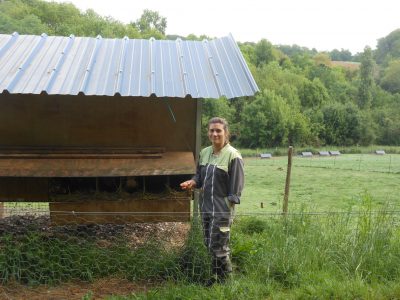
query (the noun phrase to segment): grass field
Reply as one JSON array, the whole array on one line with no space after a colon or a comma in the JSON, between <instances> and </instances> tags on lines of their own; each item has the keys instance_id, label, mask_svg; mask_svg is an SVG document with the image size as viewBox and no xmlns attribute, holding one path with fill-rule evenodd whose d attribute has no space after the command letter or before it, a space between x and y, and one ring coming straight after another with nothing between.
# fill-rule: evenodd
<instances>
[{"instance_id":1,"label":"grass field","mask_svg":"<svg viewBox=\"0 0 400 300\"><path fill-rule=\"evenodd\" d=\"M373 199L372 206L378 209L386 206L397 211L400 207L399 197L400 191L400 155L396 154L381 156L369 154L346 154L338 157L319 157L305 158L294 156L293 161L291 179L291 185L289 197L289 211L295 212L300 209L319 212L326 211L346 211L356 208L364 195L368 195ZM281 212L283 195L285 185L287 166L287 157L279 157L271 159L245 158L245 174L246 182L241 204L237 209L239 213ZM260 207L262 202L264 208Z\"/></svg>"}]
</instances>

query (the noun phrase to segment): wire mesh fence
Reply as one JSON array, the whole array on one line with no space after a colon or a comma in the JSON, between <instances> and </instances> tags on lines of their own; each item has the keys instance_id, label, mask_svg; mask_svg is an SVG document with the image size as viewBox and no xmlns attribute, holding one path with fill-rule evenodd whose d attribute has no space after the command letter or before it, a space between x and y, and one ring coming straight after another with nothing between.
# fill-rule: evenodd
<instances>
[{"instance_id":1,"label":"wire mesh fence","mask_svg":"<svg viewBox=\"0 0 400 300\"><path fill-rule=\"evenodd\" d=\"M400 169L400 155L396 154L383 156L362 154L345 154L337 157L303 157L297 156L293 157L293 166L290 190L289 210L297 209L305 205L311 210L318 212L329 211L346 211L360 205L364 196L368 195L374 199L373 205L377 208L386 206L390 206L392 210L399 210L398 195L400 191L399 181ZM282 202L287 166L287 158L283 157L271 158L273 159L249 158L245 160L246 186L244 193L246 199L251 199L251 204L244 203L245 210L252 212L271 212L282 211Z\"/></svg>"},{"instance_id":2,"label":"wire mesh fence","mask_svg":"<svg viewBox=\"0 0 400 300\"><path fill-rule=\"evenodd\" d=\"M344 155L336 157L294 157L289 213L283 217L281 204L286 174L286 159L246 159L246 188L243 202L240 206L230 230L229 254L233 267L232 275L224 284L231 282L247 286L246 292L226 295L226 299L266 298L273 288L290 289L299 287L305 282L309 284L320 284L316 278L360 278L366 282L378 281L395 282L400 280L400 214L398 195L399 156ZM91 211L54 211L49 203L9 202L0 204L0 299L62 299L101 298L107 295L134 295L144 300L149 291L156 290L151 299L173 299L160 289L168 283L206 287L221 267L215 260L204 234L201 215L192 215L189 222L188 212L167 212L167 216L174 218L181 214L186 222L137 223L131 220L167 217L161 212ZM357 201L349 201L349 195L359 194ZM367 187L371 189L371 196L363 192ZM345 204L341 207L340 196ZM298 204L307 203L312 205L304 206ZM358 176L363 180L352 180Z\"/></svg>"},{"instance_id":3,"label":"wire mesh fence","mask_svg":"<svg viewBox=\"0 0 400 300\"><path fill-rule=\"evenodd\" d=\"M31 205L28 212L27 206L13 204L10 209L6 208L4 216L0 221L0 298L11 299L42 299L54 297L58 299L80 299L88 292L100 295L143 293L149 289L162 287L166 282L177 282L206 286L215 273L212 256L204 242L201 218L193 218L191 222L140 223L119 223L120 214L113 214L116 223L54 225L48 212L43 204L39 206ZM400 273L397 267L400 260L400 211L372 211L367 202L360 210L351 212L321 213L301 211L284 216L279 213L249 213L237 214L231 228L230 253L233 265L232 281L248 278L256 282L272 282L286 289L298 285L310 274L324 270L344 276L360 276L368 280L377 277L389 280L400 280Z\"/></svg>"},{"instance_id":4,"label":"wire mesh fence","mask_svg":"<svg viewBox=\"0 0 400 300\"><path fill-rule=\"evenodd\" d=\"M393 173L400 174L400 155L394 154L381 155L367 154L347 154L345 155L323 157L325 156L316 156L306 157L296 156L295 161L297 166L316 168L321 168L345 170L350 170L370 172Z\"/></svg>"}]
</instances>

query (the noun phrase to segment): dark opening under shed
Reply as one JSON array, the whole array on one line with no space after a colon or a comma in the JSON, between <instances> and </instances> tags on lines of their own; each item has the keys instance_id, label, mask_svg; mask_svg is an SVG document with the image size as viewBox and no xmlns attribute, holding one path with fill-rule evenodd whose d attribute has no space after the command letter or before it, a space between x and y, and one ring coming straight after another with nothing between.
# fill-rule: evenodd
<instances>
[{"instance_id":1,"label":"dark opening under shed","mask_svg":"<svg viewBox=\"0 0 400 300\"><path fill-rule=\"evenodd\" d=\"M108 212L121 213L121 222L162 221L188 220L190 210L190 202L186 194L177 191L180 182L195 172L195 162L200 146L201 98L236 97L254 95L258 88L232 36L208 41L109 39L98 38L20 35L15 33L11 35L0 35L0 201L50 202L51 219L54 223L83 222L114 222L102 213Z\"/></svg>"}]
</instances>

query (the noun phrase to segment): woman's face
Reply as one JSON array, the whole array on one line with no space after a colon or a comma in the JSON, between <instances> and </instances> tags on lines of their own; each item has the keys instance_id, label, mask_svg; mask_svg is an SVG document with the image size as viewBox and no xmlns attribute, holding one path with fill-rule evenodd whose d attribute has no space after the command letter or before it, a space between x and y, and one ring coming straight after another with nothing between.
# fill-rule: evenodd
<instances>
[{"instance_id":1,"label":"woman's face","mask_svg":"<svg viewBox=\"0 0 400 300\"><path fill-rule=\"evenodd\" d=\"M209 125L208 132L208 136L213 146L222 147L225 145L226 139L226 132L225 132L223 124L217 123L212 123Z\"/></svg>"}]
</instances>

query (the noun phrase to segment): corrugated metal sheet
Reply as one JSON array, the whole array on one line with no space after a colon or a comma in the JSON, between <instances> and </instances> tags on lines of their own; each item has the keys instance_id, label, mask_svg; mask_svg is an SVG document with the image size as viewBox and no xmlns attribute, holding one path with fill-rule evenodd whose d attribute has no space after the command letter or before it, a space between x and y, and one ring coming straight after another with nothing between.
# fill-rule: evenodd
<instances>
[{"instance_id":1,"label":"corrugated metal sheet","mask_svg":"<svg viewBox=\"0 0 400 300\"><path fill-rule=\"evenodd\" d=\"M119 39L76 37L71 37L20 35L15 33L11 35L0 34L0 92L15 94L38 94L43 93L61 95L114 95L148 97L152 95L159 97L167 97L218 98L222 96L229 98L254 95L258 88L232 35L210 41L185 41L178 39L174 41L165 40Z\"/></svg>"}]
</instances>

